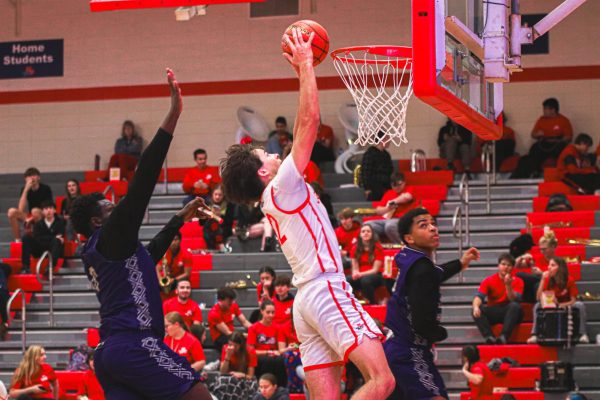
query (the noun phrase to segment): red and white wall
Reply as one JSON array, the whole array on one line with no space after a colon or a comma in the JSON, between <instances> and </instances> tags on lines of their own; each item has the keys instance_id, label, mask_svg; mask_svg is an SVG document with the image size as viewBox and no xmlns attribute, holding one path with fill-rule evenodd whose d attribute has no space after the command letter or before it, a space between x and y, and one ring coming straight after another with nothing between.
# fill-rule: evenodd
<instances>
[{"instance_id":1,"label":"red and white wall","mask_svg":"<svg viewBox=\"0 0 600 400\"><path fill-rule=\"evenodd\" d=\"M92 169L94 154L99 153L106 164L123 120L132 118L146 138L150 138L162 120L169 104L163 67L173 67L184 87L184 109L168 159L170 166L190 166L193 148L204 147L209 153L209 162L215 163L233 141L238 125L234 112L241 105L253 107L272 123L276 116L283 115L293 122L297 101L293 71L282 58L279 45L282 31L293 21L306 18L316 20L328 29L332 48L364 44L391 44L410 45L410 0L317 0L317 13L310 14L308 1L302 0L300 16L249 19L248 4L209 6L207 15L184 22L175 22L172 9L162 9L90 13L87 0L22 0L21 34L15 36L15 13L10 1L0 2L0 41L64 39L65 64L63 78L0 80L0 172L20 172L32 165L46 171ZM515 76L515 82L505 86L505 109L510 119L509 123L518 133L518 151L525 152L530 144L529 133L541 110L541 102L548 97L557 97L561 104L561 112L570 118L576 132L589 132L597 142L600 138L600 27L597 23L600 2L591 0L551 31L550 55L524 56L525 72ZM411 149L422 148L431 156L437 156L437 131L446 118L413 97L409 106L408 127L409 144L391 150L394 158L408 157ZM336 115L340 105L352 99L339 80L331 62L326 60L317 70L321 87L320 98L324 122L332 126L341 143L343 130ZM559 0L529 0L522 2L522 13L544 13L559 4Z\"/></svg>"}]
</instances>

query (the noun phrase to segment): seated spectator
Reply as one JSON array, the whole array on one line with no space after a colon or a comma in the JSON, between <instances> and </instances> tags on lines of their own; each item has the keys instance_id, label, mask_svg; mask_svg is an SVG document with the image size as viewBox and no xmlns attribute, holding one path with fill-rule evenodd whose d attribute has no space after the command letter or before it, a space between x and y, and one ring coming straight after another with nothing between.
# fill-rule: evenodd
<instances>
[{"instance_id":1,"label":"seated spectator","mask_svg":"<svg viewBox=\"0 0 600 400\"><path fill-rule=\"evenodd\" d=\"M255 394L252 400L289 400L289 394L288 390L284 388L277 385L277 379L272 373L267 373L260 376L258 384L259 386L259 392Z\"/></svg>"},{"instance_id":2,"label":"seated spectator","mask_svg":"<svg viewBox=\"0 0 600 400\"><path fill-rule=\"evenodd\" d=\"M539 249L545 261L543 265L537 265L533 257L530 253L526 253L516 259L515 264L517 271L521 268L530 268L532 272L517 272L516 276L522 279L524 283L523 295L521 301L527 303L536 303L537 299L537 291L543 271L546 269L551 258L555 256L556 247L558 246L558 241L553 231L548 229L538 241Z\"/></svg>"},{"instance_id":3,"label":"seated spectator","mask_svg":"<svg viewBox=\"0 0 600 400\"><path fill-rule=\"evenodd\" d=\"M376 289L386 283L382 275L382 270L384 258L384 252L377 236L370 225L364 224L361 228L359 238L350 255L352 262L352 275L346 277L348 281L354 290L360 290L363 296L371 304L376 304L375 293Z\"/></svg>"},{"instance_id":4,"label":"seated spectator","mask_svg":"<svg viewBox=\"0 0 600 400\"><path fill-rule=\"evenodd\" d=\"M336 237L339 244L345 272L351 267L351 263L349 257L352 248L357 242L360 231L361 224L358 221L354 220L354 210L348 207L343 209L338 213L339 225L335 230Z\"/></svg>"},{"instance_id":5,"label":"seated spectator","mask_svg":"<svg viewBox=\"0 0 600 400\"><path fill-rule=\"evenodd\" d=\"M494 388L490 381L490 378L492 373L487 365L480 360L480 356L478 348L475 346L465 346L462 350L462 362L463 366L462 370L463 374L467 380L471 391L471 399L483 399L492 398Z\"/></svg>"},{"instance_id":6,"label":"seated spectator","mask_svg":"<svg viewBox=\"0 0 600 400\"><path fill-rule=\"evenodd\" d=\"M88 361L89 369L85 373L83 378L80 382L78 393L82 394L78 396L78 400L104 400L105 398L104 392L97 378L95 373L94 358L94 351L91 351L89 355Z\"/></svg>"},{"instance_id":7,"label":"seated spectator","mask_svg":"<svg viewBox=\"0 0 600 400\"><path fill-rule=\"evenodd\" d=\"M317 164L310 159L307 165L303 172L303 177L305 181L309 184L316 184L320 186L324 186L324 181L320 170ZM281 157L283 161L290 154L292 146L291 142L284 147L283 152Z\"/></svg>"},{"instance_id":8,"label":"seated spectator","mask_svg":"<svg viewBox=\"0 0 600 400\"><path fill-rule=\"evenodd\" d=\"M287 388L290 393L304 393L304 380L297 373L298 367L302 367L302 363L299 348L300 343L297 337L293 320L293 317L288 321L279 327L278 334L278 349L281 355L282 354L287 376Z\"/></svg>"},{"instance_id":9,"label":"seated spectator","mask_svg":"<svg viewBox=\"0 0 600 400\"><path fill-rule=\"evenodd\" d=\"M8 288L8 278L12 272L12 268L7 264L0 262L0 316L1 320L0 327L0 341L4 341L8 332L8 327L9 317L7 307L8 302L10 295Z\"/></svg>"},{"instance_id":10,"label":"seated spectator","mask_svg":"<svg viewBox=\"0 0 600 400\"><path fill-rule=\"evenodd\" d=\"M559 102L554 98L548 98L543 103L543 115L537 120L531 133L531 137L536 141L531 147L527 156L521 157L516 169L511 176L511 179L520 178L538 177L542 175L542 167L545 161L558 158L561 152L571 140L573 135L572 127L570 122L566 117L559 113Z\"/></svg>"},{"instance_id":11,"label":"seated spectator","mask_svg":"<svg viewBox=\"0 0 600 400\"><path fill-rule=\"evenodd\" d=\"M391 176L391 184L392 188L385 192L380 201L376 203L376 211L378 215L383 216L384 219L372 220L365 223L372 227L374 232L380 237L384 235L390 242L397 243L402 243L398 231L398 222L400 217L408 210L415 207L416 203L410 190L406 188L405 178L403 172L394 172Z\"/></svg>"},{"instance_id":12,"label":"seated spectator","mask_svg":"<svg viewBox=\"0 0 600 400\"><path fill-rule=\"evenodd\" d=\"M271 266L264 266L259 269L259 282L257 285L257 300L258 308L252 311L249 320L253 324L261 319L260 308L262 301L267 300L271 300L275 295L275 291L274 282L276 278L276 273Z\"/></svg>"},{"instance_id":13,"label":"seated spectator","mask_svg":"<svg viewBox=\"0 0 600 400\"><path fill-rule=\"evenodd\" d=\"M440 150L440 157L447 161L448 169L455 170L454 161L459 156L466 174L470 173L472 158L472 151L471 147L473 138L472 132L448 118L446 124L439 130L437 142Z\"/></svg>"},{"instance_id":14,"label":"seated spectator","mask_svg":"<svg viewBox=\"0 0 600 400\"><path fill-rule=\"evenodd\" d=\"M69 179L66 184L65 189L65 197L62 201L60 205L60 213L62 217L66 223L66 236L68 240L73 240L77 237L70 221L69 214L71 205L75 199L81 196L80 186L78 180L74 179Z\"/></svg>"},{"instance_id":15,"label":"seated spectator","mask_svg":"<svg viewBox=\"0 0 600 400\"><path fill-rule=\"evenodd\" d=\"M234 400L251 398L255 394L258 389L258 385L255 379L255 371L257 364L257 358L256 353L253 347L247 345L245 335L241 332L234 332L229 340L227 345L222 347L221 356L220 375L216 381L208 385L210 392L220 400Z\"/></svg>"},{"instance_id":16,"label":"seated spectator","mask_svg":"<svg viewBox=\"0 0 600 400\"><path fill-rule=\"evenodd\" d=\"M123 123L121 136L115 143L114 153L111 157L109 163L109 168L119 168L121 178L127 181L131 181L136 167L142 151L143 139L138 134L132 121L127 120Z\"/></svg>"},{"instance_id":17,"label":"seated spectator","mask_svg":"<svg viewBox=\"0 0 600 400\"><path fill-rule=\"evenodd\" d=\"M10 398L29 399L49 399L53 400L58 399L59 387L58 381L54 370L50 365L46 363L46 352L43 347L36 345L29 346L22 359L13 376L9 393Z\"/></svg>"},{"instance_id":18,"label":"seated spectator","mask_svg":"<svg viewBox=\"0 0 600 400\"><path fill-rule=\"evenodd\" d=\"M193 154L196 166L188 170L184 178L182 185L183 190L187 197L183 200L183 204L186 204L198 196L209 202L211 190L221 181L219 174L218 168L207 164L207 152L203 149L196 149Z\"/></svg>"},{"instance_id":19,"label":"seated spectator","mask_svg":"<svg viewBox=\"0 0 600 400\"><path fill-rule=\"evenodd\" d=\"M272 298L275 308L275 313L273 321L274 324L279 326L285 324L292 319L292 313L291 313L294 300L294 295L290 293L291 285L291 280L289 276L285 275L280 275L274 280L275 294Z\"/></svg>"},{"instance_id":20,"label":"seated spectator","mask_svg":"<svg viewBox=\"0 0 600 400\"><path fill-rule=\"evenodd\" d=\"M193 369L200 372L204 367L206 363L206 358L200 341L188 331L188 328L181 315L177 312L170 312L165 315L165 327L166 335L163 342L172 350L179 355L187 360Z\"/></svg>"},{"instance_id":21,"label":"seated spectator","mask_svg":"<svg viewBox=\"0 0 600 400\"><path fill-rule=\"evenodd\" d=\"M253 238L262 237L260 252L270 252L275 251L276 245L273 236L273 230L270 224L258 206L240 205L237 208L237 225L234 230L234 234L242 241Z\"/></svg>"},{"instance_id":22,"label":"seated spectator","mask_svg":"<svg viewBox=\"0 0 600 400\"><path fill-rule=\"evenodd\" d=\"M274 154L279 154L280 157L283 158L283 151L286 146L292 142L292 135L287 130L287 120L282 116L277 116L275 123L276 129L269 133L269 138L266 145L266 149L267 153Z\"/></svg>"},{"instance_id":23,"label":"seated spectator","mask_svg":"<svg viewBox=\"0 0 600 400\"><path fill-rule=\"evenodd\" d=\"M251 325L248 330L247 344L255 349L258 359L258 363L256 372L259 376L265 373L272 373L277 376L277 379L280 386L285 386L287 382L283 361L278 349L278 328L273 322L275 314L275 307L272 301L266 300L262 302L260 309L261 313L261 320Z\"/></svg>"},{"instance_id":24,"label":"seated spectator","mask_svg":"<svg viewBox=\"0 0 600 400\"><path fill-rule=\"evenodd\" d=\"M181 234L177 231L169 247L159 263L156 266L159 282L163 285L162 281L166 276L172 283L166 287L162 287L163 291L160 295L165 298L172 297L171 292L176 288L178 280L187 280L188 282L191 276L192 264L191 256L187 250L181 249Z\"/></svg>"},{"instance_id":25,"label":"seated spectator","mask_svg":"<svg viewBox=\"0 0 600 400\"><path fill-rule=\"evenodd\" d=\"M365 190L365 195L368 201L379 201L386 191L391 188L390 176L394 170L390 153L385 149L389 146L389 142L385 144L380 142L376 145L369 147L363 155L360 170L360 179L362 186ZM377 137L381 137L384 133L380 132Z\"/></svg>"},{"instance_id":26,"label":"seated spectator","mask_svg":"<svg viewBox=\"0 0 600 400\"><path fill-rule=\"evenodd\" d=\"M507 253L499 255L498 262L498 272L495 274L484 279L481 284L476 295L473 300L472 305L473 309L472 314L476 324L487 344L497 343L502 344L506 344L516 325L521 321L523 314L519 303L523 292L523 282L520 278L512 276L512 270L515 262L513 257ZM493 336L491 325L503 323L502 331L498 338ZM487 297L487 304L483 304Z\"/></svg>"},{"instance_id":27,"label":"seated spectator","mask_svg":"<svg viewBox=\"0 0 600 400\"><path fill-rule=\"evenodd\" d=\"M557 167L562 178L573 183L577 186L582 189L585 194L591 194L600 189L600 174L596 164L596 154L588 152L593 144L592 138L588 135L584 133L580 133L575 139L574 144L568 144L560 154L558 158Z\"/></svg>"},{"instance_id":28,"label":"seated spectator","mask_svg":"<svg viewBox=\"0 0 600 400\"><path fill-rule=\"evenodd\" d=\"M53 201L47 201L42 204L42 209L43 219L34 224L32 236L24 235L22 239L23 240L22 251L22 273L30 273L30 255L39 258L44 252L49 251L51 256L51 267L55 266L58 260L62 256L64 245L65 224L63 219L56 215L56 209Z\"/></svg>"},{"instance_id":29,"label":"seated spectator","mask_svg":"<svg viewBox=\"0 0 600 400\"><path fill-rule=\"evenodd\" d=\"M537 343L537 310L541 307L541 303L543 295L549 303L546 307L561 308L573 307L579 310L579 343L589 343L589 338L586 332L586 311L584 303L577 301L578 289L574 278L569 275L566 261L562 258L553 256L550 260L547 271L543 272L542 279L537 292L538 302L534 305L533 318L532 336L528 339L527 343Z\"/></svg>"},{"instance_id":30,"label":"seated spectator","mask_svg":"<svg viewBox=\"0 0 600 400\"><path fill-rule=\"evenodd\" d=\"M207 204L211 209L213 213L221 218L221 222L211 219L207 219L201 222L203 227L203 235L208 248L216 250L223 250L225 241L232 235L232 228L236 211L236 205L225 200L222 187L219 183L213 189L210 196L210 200Z\"/></svg>"},{"instance_id":31,"label":"seated spectator","mask_svg":"<svg viewBox=\"0 0 600 400\"><path fill-rule=\"evenodd\" d=\"M208 315L209 328L211 337L217 352L221 352L222 348L228 341L234 330L233 320L235 316L244 328L249 328L251 325L242 313L237 303L235 302L236 294L234 290L226 287L220 287L217 292L217 303L211 309Z\"/></svg>"},{"instance_id":32,"label":"seated spectator","mask_svg":"<svg viewBox=\"0 0 600 400\"><path fill-rule=\"evenodd\" d=\"M331 161L335 161L334 144L335 137L332 129L330 126L323 124L320 119L320 124L317 133L317 139L314 145L311 155L311 160L319 166L322 162Z\"/></svg>"},{"instance_id":33,"label":"seated spectator","mask_svg":"<svg viewBox=\"0 0 600 400\"><path fill-rule=\"evenodd\" d=\"M41 207L43 202L54 200L51 188L41 182L41 175L38 169L33 167L27 169L24 174L25 181L25 185L21 190L20 198L17 208L9 208L7 214L15 242L20 242L21 238L20 228L20 224L24 222L31 225L42 219L42 212ZM28 207L28 214L26 210Z\"/></svg>"},{"instance_id":34,"label":"seated spectator","mask_svg":"<svg viewBox=\"0 0 600 400\"><path fill-rule=\"evenodd\" d=\"M180 314L183 319L185 324L188 329L198 340L202 341L202 334L204 331L202 324L202 314L198 303L191 299L191 285L189 279L182 279L178 281L175 291L176 296L168 299L163 303L163 313L166 315L172 312L176 312Z\"/></svg>"}]
</instances>

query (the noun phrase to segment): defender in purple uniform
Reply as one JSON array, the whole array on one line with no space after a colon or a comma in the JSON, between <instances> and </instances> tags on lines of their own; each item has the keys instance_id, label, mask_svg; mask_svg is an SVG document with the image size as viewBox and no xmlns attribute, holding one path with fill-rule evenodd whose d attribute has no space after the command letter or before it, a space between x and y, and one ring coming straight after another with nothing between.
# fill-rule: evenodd
<instances>
[{"instance_id":1,"label":"defender in purple uniform","mask_svg":"<svg viewBox=\"0 0 600 400\"><path fill-rule=\"evenodd\" d=\"M206 207L200 198L189 203L171 219L145 248L139 241L138 233L170 144L182 107L181 93L173 72L167 68L167 75L171 93L171 108L156 135L142 155L126 196L116 205L94 194L77 198L71 209L70 216L76 231L88 237L82 255L86 273L99 300L101 321L100 333L101 341L95 352L95 367L98 378L109 400L149 399L211 399L210 394L188 362L163 344L164 322L160 292L155 270L156 263L163 257L175 234L185 221L199 215L199 208Z\"/></svg>"},{"instance_id":2,"label":"defender in purple uniform","mask_svg":"<svg viewBox=\"0 0 600 400\"><path fill-rule=\"evenodd\" d=\"M387 304L387 312L385 324L394 334L384 344L384 349L388 363L396 380L396 389L388 399L398 400L439 399L448 398L443 380L434 363L432 345L447 338L447 330L440 325L441 315L441 298L440 287L441 283L468 267L471 261L479 259L479 251L474 248L468 249L460 259L438 266L433 261L433 254L439 246L439 235L436 221L425 208L419 208L408 211L399 221L398 226L400 237L407 246L394 256L399 273L391 298Z\"/></svg>"}]
</instances>

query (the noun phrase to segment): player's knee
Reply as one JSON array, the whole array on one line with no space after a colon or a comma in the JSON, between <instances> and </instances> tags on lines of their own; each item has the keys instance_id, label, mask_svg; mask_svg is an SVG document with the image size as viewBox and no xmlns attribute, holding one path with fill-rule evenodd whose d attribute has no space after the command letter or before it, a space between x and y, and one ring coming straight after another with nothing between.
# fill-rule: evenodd
<instances>
[{"instance_id":1,"label":"player's knee","mask_svg":"<svg viewBox=\"0 0 600 400\"><path fill-rule=\"evenodd\" d=\"M18 214L18 210L15 208L9 208L7 212L7 215L9 219L14 219L16 218Z\"/></svg>"}]
</instances>

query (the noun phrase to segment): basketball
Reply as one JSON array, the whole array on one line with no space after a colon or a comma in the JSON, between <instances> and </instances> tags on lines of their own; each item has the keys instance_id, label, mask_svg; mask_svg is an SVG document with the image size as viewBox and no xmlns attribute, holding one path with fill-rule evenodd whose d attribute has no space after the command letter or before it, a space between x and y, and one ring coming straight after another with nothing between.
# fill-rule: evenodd
<instances>
[{"instance_id":1,"label":"basketball","mask_svg":"<svg viewBox=\"0 0 600 400\"><path fill-rule=\"evenodd\" d=\"M302 33L303 39L307 40L311 32L315 33L312 43L313 59L313 65L315 66L321 63L327 56L329 49L329 40L327 32L321 25L314 21L310 20L301 20L290 25L286 30L282 38L282 50L291 55L291 52L285 39L285 35L289 36L293 42L293 36L292 32L293 28L299 28Z\"/></svg>"}]
</instances>

